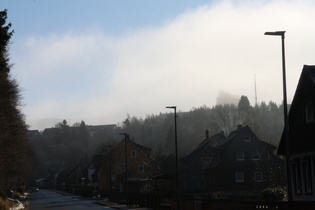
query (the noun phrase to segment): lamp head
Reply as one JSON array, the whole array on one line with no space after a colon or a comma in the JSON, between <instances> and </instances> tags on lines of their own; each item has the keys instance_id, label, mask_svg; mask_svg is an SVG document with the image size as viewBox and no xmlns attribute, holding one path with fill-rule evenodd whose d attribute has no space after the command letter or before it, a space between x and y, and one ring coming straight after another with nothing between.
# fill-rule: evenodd
<instances>
[{"instance_id":1,"label":"lamp head","mask_svg":"<svg viewBox=\"0 0 315 210\"><path fill-rule=\"evenodd\" d=\"M274 32L265 32L264 35L269 35L280 36L284 36L285 31L276 31Z\"/></svg>"}]
</instances>

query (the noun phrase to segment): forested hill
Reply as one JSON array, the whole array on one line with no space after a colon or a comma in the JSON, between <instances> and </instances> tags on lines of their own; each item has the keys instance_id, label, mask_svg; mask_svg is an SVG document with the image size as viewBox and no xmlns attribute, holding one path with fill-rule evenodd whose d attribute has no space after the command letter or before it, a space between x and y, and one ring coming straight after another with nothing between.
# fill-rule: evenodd
<instances>
[{"instance_id":1,"label":"forested hill","mask_svg":"<svg viewBox=\"0 0 315 210\"><path fill-rule=\"evenodd\" d=\"M283 127L283 105L279 106L271 100L268 104L264 102L258 105L251 106L246 96L242 96L237 106L232 104L218 105L211 107L203 106L198 108L194 108L188 112L177 112L178 145L178 149L181 156L185 155L190 152L202 141L205 139L205 131L208 130L211 136L223 131L226 136L232 131L236 129L238 125L248 125L259 138L264 141L277 146L280 139ZM154 153L159 154L166 154L173 153L174 149L174 113L161 113L158 115L148 115L145 119L128 116L121 125L122 131L128 133L134 141L152 148Z\"/></svg>"},{"instance_id":2,"label":"forested hill","mask_svg":"<svg viewBox=\"0 0 315 210\"><path fill-rule=\"evenodd\" d=\"M67 168L73 168L76 166L89 164L93 156L114 147L119 142L125 138L120 133L127 133L133 141L148 147L152 149L151 152L153 158L162 155L174 154L175 149L174 136L174 114L171 109L169 113L161 113L157 115L148 115L144 119L133 116L129 116L122 122L118 126L114 125L107 125L93 126L85 125L84 121L69 126L65 120L55 125L55 127L46 129L39 135L31 140L35 152L36 166L34 169L34 179L40 177L44 177L53 169L63 164ZM258 137L262 140L277 146L283 129L283 106L278 107L273 101L267 104L263 102L259 105L251 106L246 96L242 96L238 105L218 105L210 108L205 106L193 109L187 112L177 111L178 148L179 158L189 153L205 139L205 131L208 130L210 137L223 131L226 137L232 131L236 129L238 125L248 125Z\"/></svg>"}]
</instances>

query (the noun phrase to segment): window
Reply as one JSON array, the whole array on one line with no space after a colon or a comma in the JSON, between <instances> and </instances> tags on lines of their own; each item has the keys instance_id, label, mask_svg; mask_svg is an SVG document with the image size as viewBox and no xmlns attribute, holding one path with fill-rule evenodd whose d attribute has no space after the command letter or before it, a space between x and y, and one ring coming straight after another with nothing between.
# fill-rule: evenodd
<instances>
[{"instance_id":1,"label":"window","mask_svg":"<svg viewBox=\"0 0 315 210\"><path fill-rule=\"evenodd\" d=\"M300 195L301 193L301 182L300 165L299 160L298 158L293 161L295 162L292 162L292 167L291 171L292 170L294 190L295 190L295 194Z\"/></svg>"},{"instance_id":2,"label":"window","mask_svg":"<svg viewBox=\"0 0 315 210\"><path fill-rule=\"evenodd\" d=\"M311 157L309 156L310 157L306 157L301 160L302 172L303 178L303 182L305 194L312 194L312 178L311 161Z\"/></svg>"},{"instance_id":3,"label":"window","mask_svg":"<svg viewBox=\"0 0 315 210\"><path fill-rule=\"evenodd\" d=\"M244 152L237 152L236 155L236 160L239 161L244 161Z\"/></svg>"},{"instance_id":4,"label":"window","mask_svg":"<svg viewBox=\"0 0 315 210\"><path fill-rule=\"evenodd\" d=\"M244 173L242 172L235 172L235 181L238 182L244 182Z\"/></svg>"},{"instance_id":5,"label":"window","mask_svg":"<svg viewBox=\"0 0 315 210\"><path fill-rule=\"evenodd\" d=\"M144 172L144 166L143 165L139 165L139 172Z\"/></svg>"},{"instance_id":6,"label":"window","mask_svg":"<svg viewBox=\"0 0 315 210\"><path fill-rule=\"evenodd\" d=\"M89 134L91 138L95 137L96 133L96 131L90 131Z\"/></svg>"},{"instance_id":7,"label":"window","mask_svg":"<svg viewBox=\"0 0 315 210\"><path fill-rule=\"evenodd\" d=\"M309 102L305 104L305 115L306 123L308 123L313 122L315 118L313 117L315 117L314 114L314 106L312 102Z\"/></svg>"},{"instance_id":8,"label":"window","mask_svg":"<svg viewBox=\"0 0 315 210\"><path fill-rule=\"evenodd\" d=\"M252 160L260 160L260 154L257 152L253 152L252 155Z\"/></svg>"},{"instance_id":9,"label":"window","mask_svg":"<svg viewBox=\"0 0 315 210\"><path fill-rule=\"evenodd\" d=\"M131 150L131 157L134 157L132 158L136 157L136 150Z\"/></svg>"},{"instance_id":10,"label":"window","mask_svg":"<svg viewBox=\"0 0 315 210\"><path fill-rule=\"evenodd\" d=\"M250 136L245 136L244 139L244 141L249 142L251 140Z\"/></svg>"},{"instance_id":11,"label":"window","mask_svg":"<svg viewBox=\"0 0 315 210\"><path fill-rule=\"evenodd\" d=\"M254 178L255 182L262 182L263 181L263 177L262 172L255 172L254 174Z\"/></svg>"}]
</instances>

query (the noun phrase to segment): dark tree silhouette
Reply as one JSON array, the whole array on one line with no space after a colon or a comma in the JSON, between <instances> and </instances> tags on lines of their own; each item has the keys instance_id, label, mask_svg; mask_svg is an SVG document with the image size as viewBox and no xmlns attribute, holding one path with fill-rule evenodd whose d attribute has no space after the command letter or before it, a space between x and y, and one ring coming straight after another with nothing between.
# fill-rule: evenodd
<instances>
[{"instance_id":1,"label":"dark tree silhouette","mask_svg":"<svg viewBox=\"0 0 315 210\"><path fill-rule=\"evenodd\" d=\"M25 124L24 117L20 110L21 103L20 101L21 97L17 82L10 77L10 70L11 66L9 60L8 46L13 33L10 29L11 25L10 23L6 25L7 14L7 10L5 10L0 12L0 188L14 187L18 184L26 181L26 177L29 173L31 168L32 151L26 131L27 131L27 125Z\"/></svg>"},{"instance_id":2,"label":"dark tree silhouette","mask_svg":"<svg viewBox=\"0 0 315 210\"><path fill-rule=\"evenodd\" d=\"M241 112L249 112L251 108L249 100L248 100L247 96L242 95L238 104L238 111Z\"/></svg>"},{"instance_id":3,"label":"dark tree silhouette","mask_svg":"<svg viewBox=\"0 0 315 210\"><path fill-rule=\"evenodd\" d=\"M252 125L253 123L253 110L251 106L247 96L242 95L238 104L238 110L239 124L248 125Z\"/></svg>"}]
</instances>

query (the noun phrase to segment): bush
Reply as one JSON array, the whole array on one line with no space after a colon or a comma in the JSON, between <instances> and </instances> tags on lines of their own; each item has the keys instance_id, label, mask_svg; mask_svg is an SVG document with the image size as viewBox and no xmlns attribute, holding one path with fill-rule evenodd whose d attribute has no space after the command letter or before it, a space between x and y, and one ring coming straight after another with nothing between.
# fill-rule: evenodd
<instances>
[{"instance_id":1,"label":"bush","mask_svg":"<svg viewBox=\"0 0 315 210\"><path fill-rule=\"evenodd\" d=\"M12 208L14 205L15 204L5 199L2 199L0 196L0 209L3 210L12 209Z\"/></svg>"},{"instance_id":2,"label":"bush","mask_svg":"<svg viewBox=\"0 0 315 210\"><path fill-rule=\"evenodd\" d=\"M267 201L282 201L286 200L286 190L280 187L275 187L271 188L267 188L263 190L261 196L262 200Z\"/></svg>"},{"instance_id":3,"label":"bush","mask_svg":"<svg viewBox=\"0 0 315 210\"><path fill-rule=\"evenodd\" d=\"M6 199L7 198L7 194L5 192L1 187L0 190L0 198Z\"/></svg>"}]
</instances>

